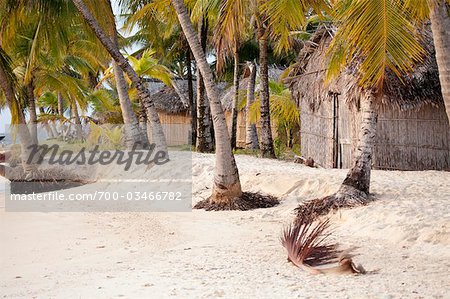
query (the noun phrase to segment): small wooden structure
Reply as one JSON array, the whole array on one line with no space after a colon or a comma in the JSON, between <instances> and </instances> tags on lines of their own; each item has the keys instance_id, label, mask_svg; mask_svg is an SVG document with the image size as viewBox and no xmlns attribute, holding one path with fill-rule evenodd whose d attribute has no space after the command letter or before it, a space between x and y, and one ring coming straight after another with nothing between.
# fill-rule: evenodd
<instances>
[{"instance_id":1,"label":"small wooden structure","mask_svg":"<svg viewBox=\"0 0 450 299\"><path fill-rule=\"evenodd\" d=\"M379 169L402 170L450 170L450 128L444 108L439 82L438 72L431 37L425 35L426 46L429 52L424 63L418 66L413 74L400 80L393 74L389 74L385 84L383 101L379 105L376 143L373 155L373 167ZM359 101L361 91L351 69L346 70L338 79L326 86L324 82L325 70L325 53L332 36L324 29L318 31L302 49L288 80L293 97L299 106L301 118L301 152L303 157L311 157L322 167L347 168L352 167L352 157L357 141L360 124Z\"/></svg>"},{"instance_id":2,"label":"small wooden structure","mask_svg":"<svg viewBox=\"0 0 450 299\"><path fill-rule=\"evenodd\" d=\"M189 106L184 103L173 88L165 86L161 86L152 90L152 97L160 118L166 138L167 145L170 146L188 145L191 132L191 119ZM187 95L187 82L178 82L180 91Z\"/></svg>"}]
</instances>

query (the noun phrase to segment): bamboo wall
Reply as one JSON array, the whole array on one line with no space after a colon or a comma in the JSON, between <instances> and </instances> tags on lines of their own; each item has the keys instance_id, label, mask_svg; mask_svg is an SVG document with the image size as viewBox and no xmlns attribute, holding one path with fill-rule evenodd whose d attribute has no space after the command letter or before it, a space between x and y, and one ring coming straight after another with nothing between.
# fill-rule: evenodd
<instances>
[{"instance_id":1,"label":"bamboo wall","mask_svg":"<svg viewBox=\"0 0 450 299\"><path fill-rule=\"evenodd\" d=\"M162 112L159 112L160 119L164 130L168 146L174 146L188 144L190 135L191 125L191 119L189 113L182 113L174 114ZM237 134L237 146L243 148L245 147L246 140L245 119L245 115L242 111L238 113ZM225 114L227 125L229 130L231 130L232 118L231 111L226 111ZM272 127L273 138L276 138L276 130ZM257 124L258 135L259 133L260 126L261 125Z\"/></svg>"},{"instance_id":2,"label":"bamboo wall","mask_svg":"<svg viewBox=\"0 0 450 299\"><path fill-rule=\"evenodd\" d=\"M379 113L378 124L378 136L374 154L377 168L382 169L421 170L431 169L440 170L450 170L450 129L444 107L434 107L430 105L426 105L417 111L409 111L405 112L399 111L386 110Z\"/></svg>"},{"instance_id":3,"label":"bamboo wall","mask_svg":"<svg viewBox=\"0 0 450 299\"><path fill-rule=\"evenodd\" d=\"M333 165L333 115L332 113L333 109L331 101L323 101L316 111L311 111L309 104L302 100L300 104L300 125L301 155L305 157L312 157L316 164L325 167L332 167Z\"/></svg>"},{"instance_id":4,"label":"bamboo wall","mask_svg":"<svg viewBox=\"0 0 450 299\"><path fill-rule=\"evenodd\" d=\"M182 113L172 114L163 112L159 112L160 119L166 137L167 145L170 146L175 146L188 144L190 135L191 127L191 119L189 113Z\"/></svg>"},{"instance_id":5,"label":"bamboo wall","mask_svg":"<svg viewBox=\"0 0 450 299\"><path fill-rule=\"evenodd\" d=\"M373 156L374 168L379 169L404 170L425 170L429 169L442 170L450 170L450 130L444 109L425 104L420 110L403 112L398 110L382 108L379 112L376 143ZM329 168L333 167L333 105L331 100L325 100L317 111L312 112L307 103L301 102L301 144L302 156L311 157L320 165ZM360 123L360 114L353 112L340 100L338 128L339 134L338 142L339 146L338 161L338 167L351 168L353 151L356 145Z\"/></svg>"}]
</instances>

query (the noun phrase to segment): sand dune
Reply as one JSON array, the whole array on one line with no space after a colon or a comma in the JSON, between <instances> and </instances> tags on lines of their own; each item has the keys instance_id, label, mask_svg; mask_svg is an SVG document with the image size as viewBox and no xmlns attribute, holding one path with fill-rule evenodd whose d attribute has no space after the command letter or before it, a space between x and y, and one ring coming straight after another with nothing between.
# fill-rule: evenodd
<instances>
[{"instance_id":1,"label":"sand dune","mask_svg":"<svg viewBox=\"0 0 450 299\"><path fill-rule=\"evenodd\" d=\"M294 163L258 159L247 156L237 156L243 188L249 191L266 192L281 198L282 204L275 208L243 212L213 212L197 211L182 213L10 213L0 212L1 239L0 294L6 298L199 298L443 298L449 297L450 243L450 173L433 171L417 172L399 172L373 171L372 191L379 200L368 206L340 212L333 216L334 238L344 247L357 246L355 261L374 273L362 276L312 276L289 264L279 240L282 227L293 219L293 210L299 202L335 192L346 174L346 170L312 169ZM193 203L209 196L214 159L213 155L193 154ZM80 191L91 186L78 187Z\"/></svg>"}]
</instances>

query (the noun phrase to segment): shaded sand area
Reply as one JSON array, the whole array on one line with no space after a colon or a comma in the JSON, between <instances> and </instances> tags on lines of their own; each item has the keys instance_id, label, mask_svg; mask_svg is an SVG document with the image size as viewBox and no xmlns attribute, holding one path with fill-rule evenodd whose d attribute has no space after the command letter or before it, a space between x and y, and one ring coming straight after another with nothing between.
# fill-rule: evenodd
<instances>
[{"instance_id":1,"label":"shaded sand area","mask_svg":"<svg viewBox=\"0 0 450 299\"><path fill-rule=\"evenodd\" d=\"M358 276L315 276L308 274L288 263L279 239L282 228L294 218L293 210L299 202L336 191L347 170L314 169L287 162L257 159L249 156L237 156L243 188L248 191L260 191L281 197L282 203L274 208L242 212L213 212L197 211L182 213L10 213L0 212L0 296L8 298L219 298L447 298L450 294L450 282L448 275L450 268L450 173L433 171L417 172L399 172L373 171L372 190L379 200L369 206L343 211L333 216L334 239L345 248L357 245L355 261L374 273ZM193 193L194 203L208 196L211 187L214 159L213 155L193 154ZM71 190L83 191L84 186Z\"/></svg>"}]
</instances>

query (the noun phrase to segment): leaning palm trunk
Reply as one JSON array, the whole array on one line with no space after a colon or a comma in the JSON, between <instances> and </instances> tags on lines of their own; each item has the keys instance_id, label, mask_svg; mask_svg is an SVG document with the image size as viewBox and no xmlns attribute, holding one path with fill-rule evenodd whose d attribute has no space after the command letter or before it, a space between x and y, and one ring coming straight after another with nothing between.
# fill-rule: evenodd
<instances>
[{"instance_id":1,"label":"leaning palm trunk","mask_svg":"<svg viewBox=\"0 0 450 299\"><path fill-rule=\"evenodd\" d=\"M197 116L197 148L196 148L198 152L206 153L213 152L213 142L211 132L211 126L210 107L207 96L205 92L205 86L204 82L203 77L199 69L197 69ZM206 49L207 29L207 21L202 17L199 22L198 35L200 42L203 53Z\"/></svg>"},{"instance_id":2,"label":"leaning palm trunk","mask_svg":"<svg viewBox=\"0 0 450 299\"><path fill-rule=\"evenodd\" d=\"M6 101L8 107L12 113L17 112L17 132L20 140L21 146L22 167L27 176L33 175L33 174L37 169L37 164L29 160L30 155L31 151L32 141L30 133L26 124L25 117L21 108L15 101L16 100L14 90L12 83L8 79L7 71L5 69L5 61L0 61L0 87L3 91ZM4 51L0 48L1 52Z\"/></svg>"},{"instance_id":3,"label":"leaning palm trunk","mask_svg":"<svg viewBox=\"0 0 450 299\"><path fill-rule=\"evenodd\" d=\"M140 129L139 122L133 110L131 101L128 94L128 85L126 81L122 69L116 64L118 63L113 62L113 66L116 85L117 90L124 123L125 127L125 144L127 148L132 148L136 143L147 141L147 136L142 134Z\"/></svg>"},{"instance_id":4,"label":"leaning palm trunk","mask_svg":"<svg viewBox=\"0 0 450 299\"><path fill-rule=\"evenodd\" d=\"M215 84L211 70L207 62L205 54L201 46L194 30L185 6L182 0L171 0L185 36L193 53L199 69L203 77L206 91L209 101L214 123L214 129L216 141L216 160L213 191L209 202L216 202L231 205L234 200L242 195L242 193L237 166L232 152L225 117Z\"/></svg>"},{"instance_id":5,"label":"leaning palm trunk","mask_svg":"<svg viewBox=\"0 0 450 299\"><path fill-rule=\"evenodd\" d=\"M261 153L262 157L269 158L275 158L270 120L269 94L268 73L268 52L267 54L268 46L268 39L264 36L259 39L260 63L260 76L261 84L260 99L261 107L260 120L261 124L260 135L260 145Z\"/></svg>"},{"instance_id":6,"label":"leaning palm trunk","mask_svg":"<svg viewBox=\"0 0 450 299\"><path fill-rule=\"evenodd\" d=\"M365 204L370 200L369 193L372 162L372 154L376 136L377 122L376 101L378 100L373 92L369 92L361 97L361 124L357 146L354 156L354 163L336 194L322 198L309 201L296 208L297 214L297 221L304 217L309 216L314 217L324 215L333 210L344 207L351 207Z\"/></svg>"},{"instance_id":7,"label":"leaning palm trunk","mask_svg":"<svg viewBox=\"0 0 450 299\"><path fill-rule=\"evenodd\" d=\"M237 49L235 49L234 54L234 81L233 79L234 87L234 96L232 108L232 116L231 139L231 145L232 149L235 149L237 144L237 120L238 116L239 94L239 55Z\"/></svg>"},{"instance_id":8,"label":"leaning palm trunk","mask_svg":"<svg viewBox=\"0 0 450 299\"><path fill-rule=\"evenodd\" d=\"M115 78L117 91L125 129L124 133L125 139L125 144L128 149L130 149L137 144L141 143L143 145L148 143L147 134L142 134L137 117L133 110L132 104L128 92L128 84L125 79L123 71L117 63L113 60L112 64ZM111 1L108 1L111 19L109 24L110 28L110 35L113 42L116 47L119 48L118 36Z\"/></svg>"},{"instance_id":9,"label":"leaning palm trunk","mask_svg":"<svg viewBox=\"0 0 450 299\"><path fill-rule=\"evenodd\" d=\"M441 89L445 105L446 112L450 122L450 44L450 25L449 6L447 5L445 0L428 0L430 4L430 12L431 26L433 35L433 39L436 51L436 58L438 66Z\"/></svg>"},{"instance_id":10,"label":"leaning palm trunk","mask_svg":"<svg viewBox=\"0 0 450 299\"><path fill-rule=\"evenodd\" d=\"M131 80L133 85L136 89L141 100L146 110L147 116L152 128L151 138L153 143L155 143L157 151L163 151L167 154L167 146L165 137L159 117L150 94L146 87L145 82L137 74L120 52L118 48L108 36L106 35L82 0L72 0L73 2L84 19L89 26L94 32L99 40L115 61Z\"/></svg>"},{"instance_id":11,"label":"leaning palm trunk","mask_svg":"<svg viewBox=\"0 0 450 299\"><path fill-rule=\"evenodd\" d=\"M250 122L250 108L253 103L255 98L255 94L256 74L257 73L256 64L253 62L249 62L248 67L250 71L250 75L247 88L247 99L245 111L246 123L246 148L249 149L255 150L259 149L258 140L257 129L255 124Z\"/></svg>"}]
</instances>

